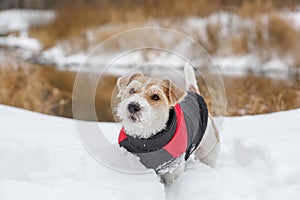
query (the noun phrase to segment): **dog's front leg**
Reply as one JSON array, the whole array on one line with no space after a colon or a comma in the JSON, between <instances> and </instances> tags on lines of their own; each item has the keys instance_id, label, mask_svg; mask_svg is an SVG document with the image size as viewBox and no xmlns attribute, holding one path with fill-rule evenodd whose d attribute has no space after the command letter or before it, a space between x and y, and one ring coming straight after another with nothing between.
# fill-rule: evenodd
<instances>
[{"instance_id":1,"label":"dog's front leg","mask_svg":"<svg viewBox=\"0 0 300 200\"><path fill-rule=\"evenodd\" d=\"M182 155L170 163L163 165L157 170L157 174L160 176L161 182L165 184L166 186L170 186L184 171L185 165L185 154L182 154Z\"/></svg>"}]
</instances>

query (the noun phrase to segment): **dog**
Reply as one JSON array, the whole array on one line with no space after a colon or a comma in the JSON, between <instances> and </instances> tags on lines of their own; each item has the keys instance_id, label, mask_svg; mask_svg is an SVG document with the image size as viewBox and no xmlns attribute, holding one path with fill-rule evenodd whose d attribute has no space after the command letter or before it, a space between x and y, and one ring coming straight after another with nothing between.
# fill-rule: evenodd
<instances>
[{"instance_id":1,"label":"dog","mask_svg":"<svg viewBox=\"0 0 300 200\"><path fill-rule=\"evenodd\" d=\"M174 84L171 80L155 77L150 77L146 76L141 73L136 73L126 77L122 77L117 80L118 96L121 100L117 108L117 115L121 120L123 127L120 132L118 141L119 145L140 158L141 163L148 168L152 168L160 177L161 182L168 186L170 185L184 172L185 162L193 152L194 158L214 168L219 151L220 145L219 133L214 123L212 118L208 112L206 104L199 91L193 67L187 63L184 67L184 71L186 83L186 91Z\"/></svg>"}]
</instances>

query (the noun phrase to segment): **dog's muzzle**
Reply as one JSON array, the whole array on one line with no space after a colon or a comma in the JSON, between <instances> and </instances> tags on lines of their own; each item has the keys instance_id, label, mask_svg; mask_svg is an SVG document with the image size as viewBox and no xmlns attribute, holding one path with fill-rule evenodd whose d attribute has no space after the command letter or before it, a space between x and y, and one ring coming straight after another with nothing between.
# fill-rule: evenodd
<instances>
[{"instance_id":1,"label":"dog's muzzle","mask_svg":"<svg viewBox=\"0 0 300 200\"><path fill-rule=\"evenodd\" d=\"M138 120L138 115L139 117L138 113L141 109L140 104L139 104L135 102L131 102L129 103L127 108L130 114L130 118L132 122L137 122Z\"/></svg>"}]
</instances>

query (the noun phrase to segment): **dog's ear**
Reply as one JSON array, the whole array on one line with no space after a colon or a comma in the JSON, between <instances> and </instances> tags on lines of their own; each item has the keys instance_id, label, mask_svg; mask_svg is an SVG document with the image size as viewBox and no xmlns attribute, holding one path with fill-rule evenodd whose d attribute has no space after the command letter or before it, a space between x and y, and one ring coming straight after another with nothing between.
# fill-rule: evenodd
<instances>
[{"instance_id":1,"label":"dog's ear","mask_svg":"<svg viewBox=\"0 0 300 200\"><path fill-rule=\"evenodd\" d=\"M172 81L168 80L164 80L163 83L165 90L164 91L169 101L170 105L175 105L185 94L184 90L179 87L180 86L175 85Z\"/></svg>"},{"instance_id":2,"label":"dog's ear","mask_svg":"<svg viewBox=\"0 0 300 200\"><path fill-rule=\"evenodd\" d=\"M118 78L117 83L118 92L117 97L121 98L120 97L122 96L123 92L126 87L127 86L128 86L131 81L138 77L142 77L143 75L142 73L138 72L126 77L122 77Z\"/></svg>"}]
</instances>

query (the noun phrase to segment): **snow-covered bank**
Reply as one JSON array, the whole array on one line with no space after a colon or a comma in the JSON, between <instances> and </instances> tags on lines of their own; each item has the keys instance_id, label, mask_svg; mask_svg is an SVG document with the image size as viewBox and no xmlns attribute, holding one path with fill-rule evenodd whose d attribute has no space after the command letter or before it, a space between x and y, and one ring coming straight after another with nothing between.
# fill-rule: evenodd
<instances>
[{"instance_id":1,"label":"snow-covered bank","mask_svg":"<svg viewBox=\"0 0 300 200\"><path fill-rule=\"evenodd\" d=\"M212 169L200 163L189 161L184 175L172 187L164 189L153 173L140 175L125 174L113 171L99 164L82 148L76 133L73 120L44 115L6 106L0 105L0 200L25 199L113 199L119 200L128 199L165 199L165 192L167 200L204 199L236 199L297 200L300 195L300 151L299 134L300 126L298 122L300 117L300 109L264 115L226 118L224 129L221 134L222 144L220 158L216 168ZM115 130L115 123L100 123L107 130ZM116 130L111 133L117 134Z\"/></svg>"},{"instance_id":2,"label":"snow-covered bank","mask_svg":"<svg viewBox=\"0 0 300 200\"><path fill-rule=\"evenodd\" d=\"M15 51L20 58L27 59L31 59L38 53L42 50L43 46L36 38L32 38L28 36L28 30L32 27L40 26L45 25L49 23L54 20L56 16L56 12L51 10L41 10L19 9L8 10L0 11L0 51L11 51L11 49L16 49Z\"/></svg>"},{"instance_id":3,"label":"snow-covered bank","mask_svg":"<svg viewBox=\"0 0 300 200\"><path fill-rule=\"evenodd\" d=\"M203 55L196 50L194 45L171 34L156 35L150 32L143 34L133 34L128 37L113 41L107 48L86 60L93 48L110 36L121 33L132 28L153 27L169 28L180 32L200 43L209 52L213 62L218 66L221 73L232 75L243 75L249 72L259 75L263 75L275 77L288 77L299 72L299 40L297 34L300 30L300 7L293 10L284 9L275 14L269 13L252 18L238 15L232 12L218 11L204 18L192 16L180 19L151 19L142 23L112 23L103 25L85 30L79 35L57 41L55 46L48 49L43 50L43 45L35 38L27 37L27 30L31 27L44 25L55 19L56 12L49 10L8 10L0 12L0 36L0 47L15 48L19 49L20 58L33 60L37 63L56 66L61 69L76 70L85 62L85 70L90 71L105 67L103 60L123 52L124 48L129 49L138 45L142 48L157 44L163 49L172 51L176 53L162 51L148 51L143 49L135 50L120 58L116 65L128 71L128 67L136 66L147 63L158 63L162 65L175 68L184 66L184 62L180 56L174 56L179 52L184 51L194 65L211 67L212 62L207 62L207 54ZM273 25L276 29L277 24L271 25L275 17L282 25L274 32L269 30ZM288 27L290 30L282 31L283 27ZM13 32L18 32L18 34L9 34Z\"/></svg>"},{"instance_id":4,"label":"snow-covered bank","mask_svg":"<svg viewBox=\"0 0 300 200\"><path fill-rule=\"evenodd\" d=\"M26 35L23 36L15 37L16 36L0 37L0 46L9 47L13 47L20 48L23 50L31 53L38 52L41 50L42 46L39 42L39 41L33 38L30 38ZM30 57L32 56L31 54Z\"/></svg>"},{"instance_id":5,"label":"snow-covered bank","mask_svg":"<svg viewBox=\"0 0 300 200\"><path fill-rule=\"evenodd\" d=\"M150 27L166 27L180 32L202 44L210 53L212 59L223 74L243 75L248 72L280 77L286 75L296 73L299 62L298 52L296 47L284 49L285 44L279 43L286 40L284 39L280 40L274 47L273 43L279 33L275 33L271 32L269 27L276 26L271 24L274 18L293 29L294 32L300 31L300 8L293 10L281 10L275 15L271 13L259 16L255 19L241 16L235 13L220 11L203 18L197 17L189 17L181 19L152 19L144 23L138 24L117 24L106 24L99 27L88 30L78 38L79 44L84 40L86 45L79 50L78 45L74 44L74 38L69 40L60 41L56 46L43 52L39 60L42 63L58 65L58 67L73 70L77 70L82 63L86 62L86 70L90 70L94 68L98 68L104 63L100 62L111 56L112 53L117 54L125 48L129 48L139 44L141 48L150 46L153 44L160 44L161 48L177 52L178 49L183 49L193 58L192 62L197 66L210 65L212 63L202 62L204 58L195 51L194 46L184 40L179 39L174 35L170 34L156 35L151 32L141 35L133 33L129 38L122 38L111 43L111 46L98 54L93 58L86 60L92 49L109 35L119 34L123 31L133 28ZM182 64L179 57L174 58L174 54L156 51L155 52L139 50L132 52L123 59L120 69L123 65L132 66L136 66L142 63L153 62L176 68ZM289 37L295 39L294 43L298 43L296 36L291 33ZM288 42L288 46L292 46L292 39Z\"/></svg>"}]
</instances>

